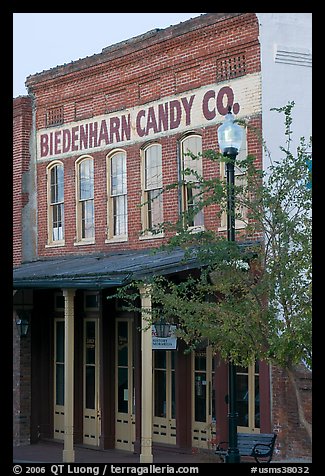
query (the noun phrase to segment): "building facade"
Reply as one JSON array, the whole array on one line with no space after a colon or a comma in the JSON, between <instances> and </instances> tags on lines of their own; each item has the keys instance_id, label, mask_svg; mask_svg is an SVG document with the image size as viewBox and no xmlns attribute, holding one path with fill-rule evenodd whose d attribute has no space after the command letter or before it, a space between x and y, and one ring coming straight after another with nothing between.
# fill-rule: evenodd
<instances>
[{"instance_id":1,"label":"building facade","mask_svg":"<svg viewBox=\"0 0 325 476\"><path fill-rule=\"evenodd\" d=\"M107 448L116 448L139 452L143 462L150 462L153 446L163 445L173 450L210 447L212 439L227 440L227 365L204 346L191 354L184 354L185 346L180 340L175 349L152 350L152 331L145 329L145 309L151 306L150 295L139 289L143 313L126 313L117 299L107 299L117 288L134 280L161 274L173 279L182 279L200 266L195 261L184 262L181 251L150 253L168 240L170 232L156 232L160 222L175 222L180 214L195 204L195 198L186 184L165 194L159 194L166 185L180 181L181 171L187 167L186 151L197 153L207 149L218 150L217 129L230 105L236 117L246 119L255 128L262 130L262 80L259 18L253 13L210 13L162 30L157 29L103 49L101 53L27 77L29 96L14 99L14 324L21 311L29 311L30 329L27 337L19 338L14 328L14 444L35 443L43 438L64 440L64 461L72 461L74 443ZM287 434L279 428L283 376L262 361L248 368L238 368L238 431L259 432L279 431L277 455L283 458L290 454L310 455L308 444L287 448ZM227 231L223 217L216 221L215 207L193 217L192 232L216 228L222 235ZM258 167L263 167L262 147L252 132L247 129L242 153L255 155ZM222 167L202 159L197 166L206 179L224 175ZM244 240L243 223L237 223L237 238ZM252 236L250 240L260 241L261 236Z\"/></svg>"}]
</instances>

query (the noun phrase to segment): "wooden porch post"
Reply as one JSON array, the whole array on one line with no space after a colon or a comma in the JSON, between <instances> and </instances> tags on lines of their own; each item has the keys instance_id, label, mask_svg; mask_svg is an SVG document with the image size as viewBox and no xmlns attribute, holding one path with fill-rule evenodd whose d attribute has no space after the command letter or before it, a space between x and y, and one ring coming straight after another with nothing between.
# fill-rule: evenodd
<instances>
[{"instance_id":1,"label":"wooden porch post","mask_svg":"<svg viewBox=\"0 0 325 476\"><path fill-rule=\"evenodd\" d=\"M152 375L152 335L151 324L148 328L148 318L150 317L148 312L151 308L151 302L150 287L146 286L140 287L141 301L141 306L142 310L141 319L142 339L141 339L142 385L141 412L141 444L140 463L153 463L152 446Z\"/></svg>"},{"instance_id":2,"label":"wooden porch post","mask_svg":"<svg viewBox=\"0 0 325 476\"><path fill-rule=\"evenodd\" d=\"M75 460L74 444L73 440L74 436L74 358L74 302L75 290L71 289L64 289L63 294L65 301L65 355L64 378L64 403L65 407L64 422L64 438L63 461L65 463L73 463Z\"/></svg>"}]
</instances>

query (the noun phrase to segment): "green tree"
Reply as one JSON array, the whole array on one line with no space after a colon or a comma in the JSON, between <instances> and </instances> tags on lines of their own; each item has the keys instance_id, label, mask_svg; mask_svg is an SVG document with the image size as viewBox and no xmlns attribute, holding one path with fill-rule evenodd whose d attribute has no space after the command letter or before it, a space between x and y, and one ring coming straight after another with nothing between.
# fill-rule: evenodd
<instances>
[{"instance_id":1,"label":"green tree","mask_svg":"<svg viewBox=\"0 0 325 476\"><path fill-rule=\"evenodd\" d=\"M285 146L281 146L282 159L273 163L270 156L270 169L262 171L256 168L254 157L249 156L238 165L247 172L245 184L235 187L236 218L246 221L246 227L236 242L228 242L225 236L214 230L193 233L188 225L199 210L217 204L220 214L226 212L227 190L225 182L219 178L206 180L191 169L184 170L184 175L197 175L193 187L197 188L196 201L190 212L184 212L175 225L163 223L160 228L176 229L165 248L182 247L186 252L186 257L195 256L201 264L199 272L193 272L181 282L158 276L150 282L153 304L151 322L161 318L179 323L177 333L188 345L188 350L193 349L201 339L207 339L210 346L226 360L244 366L258 359L266 361L286 370L296 392L300 420L311 438L311 426L304 416L301 398L295 377L296 365L303 365L310 369L312 364L312 320L311 302L312 296L311 241L312 237L311 210L311 139L307 141L302 137L296 151L292 153L292 121L291 112L295 104L291 102L286 106L275 110L285 116ZM219 153L209 150L201 154L209 160L216 161L228 160ZM168 186L163 193L180 185L179 183ZM264 151L268 154L267 148L263 143ZM192 160L198 160L191 153Z\"/></svg>"}]
</instances>

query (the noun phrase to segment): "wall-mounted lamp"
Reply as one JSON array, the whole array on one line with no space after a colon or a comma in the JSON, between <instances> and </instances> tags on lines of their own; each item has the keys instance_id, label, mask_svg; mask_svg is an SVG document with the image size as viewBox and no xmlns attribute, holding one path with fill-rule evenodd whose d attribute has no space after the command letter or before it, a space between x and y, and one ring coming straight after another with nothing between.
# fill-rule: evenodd
<instances>
[{"instance_id":1,"label":"wall-mounted lamp","mask_svg":"<svg viewBox=\"0 0 325 476\"><path fill-rule=\"evenodd\" d=\"M28 310L16 310L16 322L17 330L19 337L26 337L28 333L30 322L30 311Z\"/></svg>"}]
</instances>

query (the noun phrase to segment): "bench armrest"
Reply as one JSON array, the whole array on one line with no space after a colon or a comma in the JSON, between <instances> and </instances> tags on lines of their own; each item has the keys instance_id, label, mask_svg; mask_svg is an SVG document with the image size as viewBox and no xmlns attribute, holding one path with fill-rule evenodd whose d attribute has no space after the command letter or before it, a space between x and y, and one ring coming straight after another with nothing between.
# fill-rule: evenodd
<instances>
[{"instance_id":1,"label":"bench armrest","mask_svg":"<svg viewBox=\"0 0 325 476\"><path fill-rule=\"evenodd\" d=\"M259 462L258 458L264 458L268 457L268 460L265 462L268 463L271 461L273 453L273 442L269 443L271 444L267 444L259 443L255 444L252 450L252 455L255 459L258 464Z\"/></svg>"},{"instance_id":2,"label":"bench armrest","mask_svg":"<svg viewBox=\"0 0 325 476\"><path fill-rule=\"evenodd\" d=\"M268 455L272 448L272 444L268 444L258 443L254 445L252 452L254 453L261 454L259 455L263 456L263 454ZM263 451L261 451L256 447L263 447L268 449Z\"/></svg>"}]
</instances>

